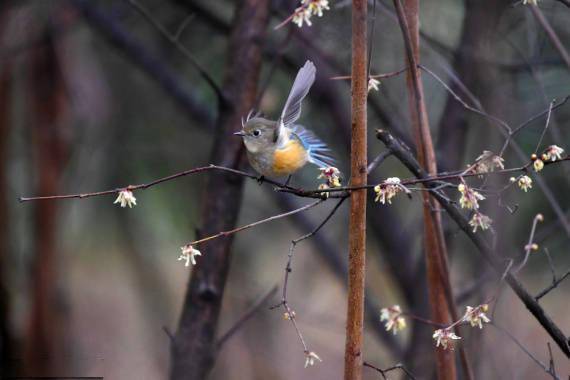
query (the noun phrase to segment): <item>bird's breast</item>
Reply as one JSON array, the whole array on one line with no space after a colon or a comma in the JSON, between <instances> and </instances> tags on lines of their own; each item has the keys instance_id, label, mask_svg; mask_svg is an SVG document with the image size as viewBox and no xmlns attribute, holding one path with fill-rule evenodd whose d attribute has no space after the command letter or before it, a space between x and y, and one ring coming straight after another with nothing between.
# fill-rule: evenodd
<instances>
[{"instance_id":1,"label":"bird's breast","mask_svg":"<svg viewBox=\"0 0 570 380\"><path fill-rule=\"evenodd\" d=\"M302 144L297 139L291 139L280 148L275 149L273 159L272 171L275 176L282 176L291 174L303 167L306 163L308 159L308 153Z\"/></svg>"}]
</instances>

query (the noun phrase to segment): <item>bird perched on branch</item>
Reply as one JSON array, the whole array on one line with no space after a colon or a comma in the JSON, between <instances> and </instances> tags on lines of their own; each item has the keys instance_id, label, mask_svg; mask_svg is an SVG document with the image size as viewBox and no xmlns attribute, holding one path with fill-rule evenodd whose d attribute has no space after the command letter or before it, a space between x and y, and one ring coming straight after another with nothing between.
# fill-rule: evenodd
<instances>
[{"instance_id":1,"label":"bird perched on branch","mask_svg":"<svg viewBox=\"0 0 570 380\"><path fill-rule=\"evenodd\" d=\"M242 122L242 130L234 134L242 137L246 148L249 161L253 168L263 176L273 177L290 176L308 163L314 164L321 168L333 166L334 161L327 146L315 134L296 123L301 113L301 103L308 93L315 79L316 69L312 61L307 61L299 71L294 82L280 117L277 121L268 120L251 111Z\"/></svg>"}]
</instances>

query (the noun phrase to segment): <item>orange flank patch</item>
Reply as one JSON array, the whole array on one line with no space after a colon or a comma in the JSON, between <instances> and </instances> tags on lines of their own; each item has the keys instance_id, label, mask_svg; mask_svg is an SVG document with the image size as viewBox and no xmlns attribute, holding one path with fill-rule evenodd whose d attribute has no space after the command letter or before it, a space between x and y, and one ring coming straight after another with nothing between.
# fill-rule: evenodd
<instances>
[{"instance_id":1,"label":"orange flank patch","mask_svg":"<svg viewBox=\"0 0 570 380\"><path fill-rule=\"evenodd\" d=\"M283 149L276 149L274 154L273 169L274 174L279 176L292 174L299 169L304 166L307 161L307 153L302 144L296 140L291 139Z\"/></svg>"}]
</instances>

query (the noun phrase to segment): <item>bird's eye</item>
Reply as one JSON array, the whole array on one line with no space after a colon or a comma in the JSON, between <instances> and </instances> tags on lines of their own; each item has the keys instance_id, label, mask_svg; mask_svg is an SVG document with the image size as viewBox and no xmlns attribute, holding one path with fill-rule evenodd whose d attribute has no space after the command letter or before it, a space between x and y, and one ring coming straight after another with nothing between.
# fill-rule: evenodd
<instances>
[{"instance_id":1,"label":"bird's eye","mask_svg":"<svg viewBox=\"0 0 570 380\"><path fill-rule=\"evenodd\" d=\"M254 136L256 137L260 136L261 132L260 130L254 130L253 133Z\"/></svg>"}]
</instances>

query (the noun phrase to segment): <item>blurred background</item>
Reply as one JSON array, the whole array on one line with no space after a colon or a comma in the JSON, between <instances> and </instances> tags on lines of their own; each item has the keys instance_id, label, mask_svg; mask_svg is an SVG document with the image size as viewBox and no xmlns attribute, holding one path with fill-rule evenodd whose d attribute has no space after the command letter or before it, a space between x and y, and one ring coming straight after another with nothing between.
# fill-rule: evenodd
<instances>
[{"instance_id":1,"label":"blurred background","mask_svg":"<svg viewBox=\"0 0 570 380\"><path fill-rule=\"evenodd\" d=\"M67 200L18 203L18 197L100 191L144 182L209 163L214 148L218 113L216 94L183 53L126 1L47 1L19 0L0 3L0 325L3 376L103 376L107 379L165 379L169 375L170 337L177 329L191 270L177 260L182 245L194 239L199 228L207 173L186 177L137 193L137 207L122 209L113 204L114 196ZM562 1L540 0L540 15L520 2L488 0L421 2L422 62L470 104L480 106L515 127L548 108L549 101L570 95L570 9ZM294 330L279 310L268 310L281 299L277 292L218 350L210 379L342 378L346 305L347 201L318 235L297 245L288 295L307 343L324 361L304 370L304 354ZM350 2L330 1L330 10L303 29L293 24L274 30L299 5L297 1L271 0L269 22L262 45L259 110L277 119L298 68L309 58L317 65L317 80L304 104L301 121L334 148L341 172L349 169L350 80L330 80L331 76L350 75ZM408 320L408 328L396 337L386 333L379 319L380 308L397 304L414 315L429 318L422 244L421 196L396 198L391 207L369 203L368 285L365 360L382 368L401 362L419 378L434 377L432 326ZM494 217L494 233L485 233L501 256L521 261L534 216L541 212L546 221L538 226L536 240L542 249L532 255L519 276L532 295L553 283L546 248L558 277L569 269L569 165L549 165L540 175L546 185L524 193L515 188L484 203L484 212ZM317 208L236 234L216 336L222 336L257 300L282 281L290 241L312 230L331 211L333 201ZM140 0L140 4L183 45L217 83L222 83L228 64L228 39L240 1ZM433 78L424 74L426 101L441 171L464 168L484 150L499 151L504 141L496 125L464 108ZM478 379L541 379L549 376L500 330L492 326L470 330L461 342L472 359ZM496 291L496 277L461 231L444 215L454 292L459 306L478 305ZM562 378L570 372L570 363L506 286L490 316L541 362L549 363L547 343L551 343L557 372ZM381 80L380 90L369 92L369 154L372 159L386 149L374 136L374 129L385 128L412 146L404 75ZM377 0L371 74L391 73L405 67L401 34L391 1ZM270 186L247 181L242 196L225 201L241 203L238 226L304 205L310 201L275 193ZM527 162L544 128L544 116L524 127L514 138L523 156L511 144L504 155L507 168ZM565 333L570 332L570 281L564 282L539 301ZM543 145L556 144L569 150L570 104L554 110ZM387 177L411 177L397 159L389 158L369 176L372 183ZM295 186L316 188L318 169L308 166L292 178ZM379 374L365 367L365 379L379 378Z\"/></svg>"}]
</instances>

